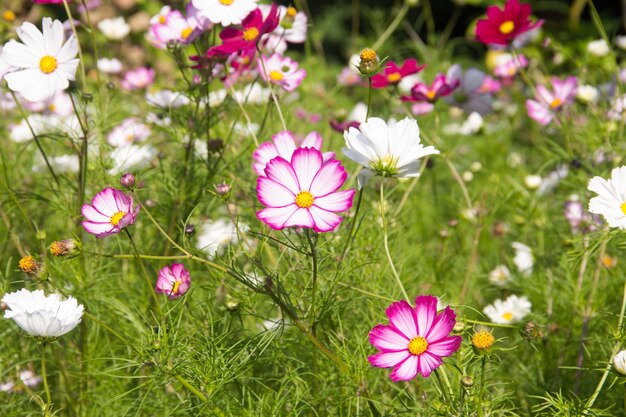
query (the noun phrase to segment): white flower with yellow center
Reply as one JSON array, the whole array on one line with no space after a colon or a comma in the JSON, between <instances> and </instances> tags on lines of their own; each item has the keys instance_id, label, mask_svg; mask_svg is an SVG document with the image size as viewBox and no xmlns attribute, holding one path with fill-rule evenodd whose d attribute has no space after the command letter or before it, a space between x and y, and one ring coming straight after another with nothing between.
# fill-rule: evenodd
<instances>
[{"instance_id":1,"label":"white flower with yellow center","mask_svg":"<svg viewBox=\"0 0 626 417\"><path fill-rule=\"evenodd\" d=\"M499 324L512 324L520 322L523 318L531 312L532 305L525 296L519 297L515 295L511 295L506 300L497 300L492 304L487 306L483 309L483 313L489 318L492 323Z\"/></svg>"},{"instance_id":2,"label":"white flower with yellow center","mask_svg":"<svg viewBox=\"0 0 626 417\"><path fill-rule=\"evenodd\" d=\"M193 6L197 9L200 16L208 18L212 23L224 26L229 26L239 24L245 19L248 14L257 8L257 0L192 0Z\"/></svg>"},{"instance_id":3,"label":"white flower with yellow center","mask_svg":"<svg viewBox=\"0 0 626 417\"><path fill-rule=\"evenodd\" d=\"M606 180L604 178L597 176L591 179L587 189L598 194L589 201L589 212L596 214L601 214L605 219L610 227L618 227L621 229L626 229L626 165L612 170L610 179Z\"/></svg>"},{"instance_id":4,"label":"white flower with yellow center","mask_svg":"<svg viewBox=\"0 0 626 417\"><path fill-rule=\"evenodd\" d=\"M121 40L128 36L131 30L130 26L126 22L123 17L117 17L115 18L104 19L97 23L98 28L104 35L107 39L114 40Z\"/></svg>"},{"instance_id":5,"label":"white flower with yellow center","mask_svg":"<svg viewBox=\"0 0 626 417\"><path fill-rule=\"evenodd\" d=\"M51 98L57 91L66 89L74 79L79 60L75 58L78 52L78 43L73 35L64 44L64 31L63 24L58 20L44 18L42 22L43 34L33 24L26 22L15 30L22 43L12 40L3 47L1 60L12 67L12 71L4 76L10 89L23 95L26 100L33 101L39 101Z\"/></svg>"}]
</instances>

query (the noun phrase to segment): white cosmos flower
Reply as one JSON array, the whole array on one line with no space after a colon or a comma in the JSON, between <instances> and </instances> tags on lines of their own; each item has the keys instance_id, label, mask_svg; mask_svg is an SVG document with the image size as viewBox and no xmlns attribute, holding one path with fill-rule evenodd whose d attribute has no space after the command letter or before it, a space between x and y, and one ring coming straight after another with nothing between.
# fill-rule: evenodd
<instances>
[{"instance_id":1,"label":"white cosmos flower","mask_svg":"<svg viewBox=\"0 0 626 417\"><path fill-rule=\"evenodd\" d=\"M150 104L162 108L175 108L187 105L191 102L188 97L181 93L176 92L169 90L161 90L154 93L146 93L146 101Z\"/></svg>"},{"instance_id":2,"label":"white cosmos flower","mask_svg":"<svg viewBox=\"0 0 626 417\"><path fill-rule=\"evenodd\" d=\"M389 125L383 120L379 118L371 118L366 122L361 124L359 129L351 128L343 133L347 146L342 150L344 155L364 167L359 177L359 187L363 186L372 175L383 175L387 177L415 177L419 176L420 159L425 156L440 153L432 146L424 147L420 142L420 134L418 124L414 119L406 118L398 122L390 122Z\"/></svg>"},{"instance_id":3,"label":"white cosmos flower","mask_svg":"<svg viewBox=\"0 0 626 417\"><path fill-rule=\"evenodd\" d=\"M135 118L127 118L114 128L107 136L107 141L111 146L116 147L125 146L129 144L143 142L150 136L151 132L150 128Z\"/></svg>"},{"instance_id":4,"label":"white cosmos flower","mask_svg":"<svg viewBox=\"0 0 626 417\"><path fill-rule=\"evenodd\" d=\"M114 166L109 171L110 174L118 174L135 169L143 168L149 165L157 153L156 149L149 145L143 145L127 144L129 145L120 146L116 148L111 152L110 157Z\"/></svg>"},{"instance_id":5,"label":"white cosmos flower","mask_svg":"<svg viewBox=\"0 0 626 417\"><path fill-rule=\"evenodd\" d=\"M56 173L74 173L78 172L79 168L79 159L77 155L73 154L66 154L68 155L52 156L53 157L48 156L48 161L50 165ZM33 164L32 171L35 172L43 172L47 170L47 167L43 158L39 155L37 163Z\"/></svg>"},{"instance_id":6,"label":"white cosmos flower","mask_svg":"<svg viewBox=\"0 0 626 417\"><path fill-rule=\"evenodd\" d=\"M623 50L626 50L626 36L616 36L615 40L614 38L615 45L619 48Z\"/></svg>"},{"instance_id":7,"label":"white cosmos flower","mask_svg":"<svg viewBox=\"0 0 626 417\"><path fill-rule=\"evenodd\" d=\"M234 244L238 242L237 227L229 220L219 219L215 221L209 220L203 224L198 232L196 247L197 248L205 252L211 257L216 255L221 255L230 244ZM246 224L239 224L240 231L248 230Z\"/></svg>"},{"instance_id":8,"label":"white cosmos flower","mask_svg":"<svg viewBox=\"0 0 626 417\"><path fill-rule=\"evenodd\" d=\"M613 366L615 370L619 373L623 375L626 375L626 350L622 350L614 357L613 362Z\"/></svg>"},{"instance_id":9,"label":"white cosmos flower","mask_svg":"<svg viewBox=\"0 0 626 417\"><path fill-rule=\"evenodd\" d=\"M104 73L109 74L117 74L121 72L123 68L122 62L115 58L100 58L97 62L97 66L98 70Z\"/></svg>"},{"instance_id":10,"label":"white cosmos flower","mask_svg":"<svg viewBox=\"0 0 626 417\"><path fill-rule=\"evenodd\" d=\"M107 39L114 40L120 40L126 37L130 32L130 26L126 22L123 17L115 17L117 18L102 19L97 25L100 30L104 35Z\"/></svg>"},{"instance_id":11,"label":"white cosmos flower","mask_svg":"<svg viewBox=\"0 0 626 417\"><path fill-rule=\"evenodd\" d=\"M610 227L618 227L621 229L626 229L626 165L612 170L610 179L606 180L601 177L597 176L591 179L587 189L598 194L589 201L589 213L601 214L605 219Z\"/></svg>"},{"instance_id":12,"label":"white cosmos flower","mask_svg":"<svg viewBox=\"0 0 626 417\"><path fill-rule=\"evenodd\" d=\"M600 39L589 42L587 46L587 52L591 54L596 56L601 57L607 56L610 52L610 47L604 39Z\"/></svg>"},{"instance_id":13,"label":"white cosmos flower","mask_svg":"<svg viewBox=\"0 0 626 417\"><path fill-rule=\"evenodd\" d=\"M239 24L245 19L248 14L257 8L256 0L192 0L192 4L198 11L198 15L208 18L211 22L225 26L229 26Z\"/></svg>"},{"instance_id":14,"label":"white cosmos flower","mask_svg":"<svg viewBox=\"0 0 626 417\"><path fill-rule=\"evenodd\" d=\"M487 306L483 309L483 313L488 316L492 323L499 324L511 324L520 322L523 318L531 312L532 305L525 296L519 297L515 295L511 295L506 300L497 300L492 304Z\"/></svg>"},{"instance_id":15,"label":"white cosmos flower","mask_svg":"<svg viewBox=\"0 0 626 417\"><path fill-rule=\"evenodd\" d=\"M58 337L70 331L80 323L84 309L83 305L78 304L76 299L72 297L62 301L60 294L51 294L47 297L42 290L30 291L23 289L16 292L5 294L1 301L7 305L4 317L15 321L18 326L33 336L50 337Z\"/></svg>"},{"instance_id":16,"label":"white cosmos flower","mask_svg":"<svg viewBox=\"0 0 626 417\"><path fill-rule=\"evenodd\" d=\"M520 273L525 276L529 276L532 272L534 263L534 261L531 248L526 245L519 242L513 242L511 245L515 251L513 262Z\"/></svg>"},{"instance_id":17,"label":"white cosmos flower","mask_svg":"<svg viewBox=\"0 0 626 417\"><path fill-rule=\"evenodd\" d=\"M2 59L2 56L3 46L0 45L0 79L1 81L4 75L12 70L12 67Z\"/></svg>"},{"instance_id":18,"label":"white cosmos flower","mask_svg":"<svg viewBox=\"0 0 626 417\"><path fill-rule=\"evenodd\" d=\"M576 93L576 98L584 103L593 103L597 102L600 96L599 90L595 87L591 85L578 85Z\"/></svg>"},{"instance_id":19,"label":"white cosmos flower","mask_svg":"<svg viewBox=\"0 0 626 417\"><path fill-rule=\"evenodd\" d=\"M511 274L509 270L506 265L497 265L489 274L489 281L494 285L498 286L502 286L509 282L511 277Z\"/></svg>"},{"instance_id":20,"label":"white cosmos flower","mask_svg":"<svg viewBox=\"0 0 626 417\"><path fill-rule=\"evenodd\" d=\"M10 89L20 93L29 101L36 101L45 100L53 96L57 91L66 89L74 79L79 60L75 58L78 52L78 43L73 35L64 43L64 33L63 24L58 20L44 18L42 22L43 34L32 24L27 21L15 30L22 43L12 40L3 47L1 60L12 67L12 71L4 76Z\"/></svg>"}]
</instances>

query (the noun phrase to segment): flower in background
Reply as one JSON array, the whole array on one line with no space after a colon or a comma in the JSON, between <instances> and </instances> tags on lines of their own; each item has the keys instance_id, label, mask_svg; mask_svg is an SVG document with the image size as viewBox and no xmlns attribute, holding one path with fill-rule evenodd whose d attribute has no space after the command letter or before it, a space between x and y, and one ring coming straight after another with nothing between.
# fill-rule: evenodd
<instances>
[{"instance_id":1,"label":"flower in background","mask_svg":"<svg viewBox=\"0 0 626 417\"><path fill-rule=\"evenodd\" d=\"M207 56L222 55L228 55L238 52L243 52L255 49L257 44L263 35L272 31L276 28L279 22L278 9L275 3L272 3L271 9L266 18L263 18L261 10L256 7L241 23L241 29L231 27L223 29L220 33L222 44L209 49ZM237 0L240 1L248 1L246 0Z\"/></svg>"},{"instance_id":2,"label":"flower in background","mask_svg":"<svg viewBox=\"0 0 626 417\"><path fill-rule=\"evenodd\" d=\"M362 81L362 77L359 73L354 71L354 69L349 67L345 67L337 77L337 81L340 85L349 86L359 85Z\"/></svg>"},{"instance_id":3,"label":"flower in background","mask_svg":"<svg viewBox=\"0 0 626 417\"><path fill-rule=\"evenodd\" d=\"M483 118L480 114L476 112L472 112L468 117L463 123L452 123L444 126L444 133L450 135L456 135L471 136L477 134L483 128L484 122Z\"/></svg>"},{"instance_id":4,"label":"flower in background","mask_svg":"<svg viewBox=\"0 0 626 417\"><path fill-rule=\"evenodd\" d=\"M4 317L15 321L18 326L31 335L42 337L59 337L67 333L77 326L81 321L84 309L82 305L78 304L76 299L72 297L62 301L60 294L51 294L46 296L42 290L29 291L24 288L16 292L5 294L1 301L7 306Z\"/></svg>"},{"instance_id":5,"label":"flower in background","mask_svg":"<svg viewBox=\"0 0 626 417\"><path fill-rule=\"evenodd\" d=\"M610 47L604 39L600 39L589 42L586 49L589 54L599 57L607 56L610 52Z\"/></svg>"},{"instance_id":6,"label":"flower in background","mask_svg":"<svg viewBox=\"0 0 626 417\"><path fill-rule=\"evenodd\" d=\"M0 45L0 81L3 79L4 75L12 71L14 68L2 59L3 50L4 46ZM11 96L11 101L13 101L12 98Z\"/></svg>"},{"instance_id":7,"label":"flower in background","mask_svg":"<svg viewBox=\"0 0 626 417\"><path fill-rule=\"evenodd\" d=\"M160 90L153 93L146 93L146 101L151 105L165 109L178 108L189 104L190 102L189 98L182 93L176 92L169 90Z\"/></svg>"},{"instance_id":8,"label":"flower in background","mask_svg":"<svg viewBox=\"0 0 626 417\"><path fill-rule=\"evenodd\" d=\"M401 82L402 79L410 75L420 72L426 65L418 65L416 59L406 59L400 67L393 61L388 62L382 72L377 74L372 77L372 88L384 88L390 85L396 85Z\"/></svg>"},{"instance_id":9,"label":"flower in background","mask_svg":"<svg viewBox=\"0 0 626 417\"><path fill-rule=\"evenodd\" d=\"M257 175L265 175L264 171L267 163L276 157L279 156L288 161L290 161L294 153L297 148L313 148L321 151L323 140L320 134L315 131L311 132L302 140L300 144L296 144L296 139L290 131L282 131L272 136L272 142L264 142L253 152L253 167ZM323 153L324 164L335 157L334 152L327 152Z\"/></svg>"},{"instance_id":10,"label":"flower in background","mask_svg":"<svg viewBox=\"0 0 626 417\"><path fill-rule=\"evenodd\" d=\"M123 68L122 62L115 58L100 58L97 62L97 67L100 72L108 74L117 74L121 72Z\"/></svg>"},{"instance_id":11,"label":"flower in background","mask_svg":"<svg viewBox=\"0 0 626 417\"><path fill-rule=\"evenodd\" d=\"M163 267L159 272L158 278L155 287L155 292L158 293L167 295L171 299L175 299L180 297L188 291L190 287L190 274L184 267L182 264L174 263L172 265Z\"/></svg>"},{"instance_id":12,"label":"flower in background","mask_svg":"<svg viewBox=\"0 0 626 417\"><path fill-rule=\"evenodd\" d=\"M168 17L172 16L170 14L172 10L170 6L166 5L167 6L163 6L157 14L151 17L149 21L150 25L163 24L167 24Z\"/></svg>"},{"instance_id":13,"label":"flower in background","mask_svg":"<svg viewBox=\"0 0 626 417\"><path fill-rule=\"evenodd\" d=\"M24 105L29 111L65 117L74 114L74 109L69 94L62 90L58 90L53 96L41 101L26 102Z\"/></svg>"},{"instance_id":14,"label":"flower in background","mask_svg":"<svg viewBox=\"0 0 626 417\"><path fill-rule=\"evenodd\" d=\"M70 36L65 44L63 41L65 37L62 22L45 17L42 21L43 34L32 24L27 21L15 30L22 43L12 40L5 44L2 50L1 61L11 67L10 72L4 75L10 89L23 95L27 101L39 101L49 99L57 92L68 88L69 82L74 80L79 60L75 58L78 52L78 44L75 36Z\"/></svg>"},{"instance_id":15,"label":"flower in background","mask_svg":"<svg viewBox=\"0 0 626 417\"><path fill-rule=\"evenodd\" d=\"M155 76L155 72L153 69L145 67L139 67L139 68L132 70L127 71L124 76L123 80L121 81L121 85L124 89L131 90L144 89L148 87L154 83Z\"/></svg>"},{"instance_id":16,"label":"flower in background","mask_svg":"<svg viewBox=\"0 0 626 417\"><path fill-rule=\"evenodd\" d=\"M151 26L148 33L148 40L156 47L162 49L166 49L168 44L173 42L186 45L192 42L202 33L202 29L198 27L196 20L184 17L180 11L170 11L166 16L158 15L158 21ZM160 23L162 19L165 23Z\"/></svg>"},{"instance_id":17,"label":"flower in background","mask_svg":"<svg viewBox=\"0 0 626 417\"><path fill-rule=\"evenodd\" d=\"M626 120L626 95L621 95L623 96L617 98L613 100L611 107L608 113L608 117L613 120L617 121Z\"/></svg>"},{"instance_id":18,"label":"flower in background","mask_svg":"<svg viewBox=\"0 0 626 417\"><path fill-rule=\"evenodd\" d=\"M308 20L306 15L303 11L298 11L293 7L286 7L279 4L278 12L280 23L273 31L264 35L261 42L264 49L272 53L284 54L287 48L287 43L300 44L306 41L308 26ZM259 5L265 19L268 17L271 11L271 5Z\"/></svg>"},{"instance_id":19,"label":"flower in background","mask_svg":"<svg viewBox=\"0 0 626 417\"><path fill-rule=\"evenodd\" d=\"M486 13L488 18L478 20L476 27L476 36L479 41L485 44L507 45L513 42L519 36L543 24L542 20L532 23L529 18L531 13L531 6L528 4L520 4L518 0L507 0L502 10L496 6L488 6Z\"/></svg>"},{"instance_id":20,"label":"flower in background","mask_svg":"<svg viewBox=\"0 0 626 417\"><path fill-rule=\"evenodd\" d=\"M98 29L102 32L105 37L110 40L121 40L128 36L131 29L122 16L119 17L111 18L101 20L97 25Z\"/></svg>"},{"instance_id":21,"label":"flower in background","mask_svg":"<svg viewBox=\"0 0 626 417\"><path fill-rule=\"evenodd\" d=\"M116 147L110 154L110 158L112 163L112 167L108 172L111 174L120 174L127 171L144 168L151 164L151 160L156 156L157 151L154 147L147 145L126 144L126 145Z\"/></svg>"},{"instance_id":22,"label":"flower in background","mask_svg":"<svg viewBox=\"0 0 626 417\"><path fill-rule=\"evenodd\" d=\"M613 366L615 370L616 371L622 375L626 376L626 350L622 350L616 354L613 360Z\"/></svg>"},{"instance_id":23,"label":"flower in background","mask_svg":"<svg viewBox=\"0 0 626 417\"><path fill-rule=\"evenodd\" d=\"M98 238L103 238L118 233L123 229L131 225L135 222L139 209L139 205L135 206L132 197L125 195L122 191L111 188L105 188L92 199L92 204L84 204L82 207L82 213L85 219L82 224L87 232L93 234Z\"/></svg>"},{"instance_id":24,"label":"flower in background","mask_svg":"<svg viewBox=\"0 0 626 417\"><path fill-rule=\"evenodd\" d=\"M416 377L418 373L427 378L431 372L443 364L442 357L450 356L458 350L462 340L461 336L454 336L450 335L456 323L456 314L450 307L446 307L442 312L438 313L437 308L437 298L433 296L417 296L414 308L405 300L393 303L387 308L386 313L389 320L389 325L378 324L369 332L369 342L381 352L368 357L368 361L374 366L386 368L393 367L390 377L393 381L407 381Z\"/></svg>"},{"instance_id":25,"label":"flower in background","mask_svg":"<svg viewBox=\"0 0 626 417\"><path fill-rule=\"evenodd\" d=\"M532 272L534 264L534 261L531 248L526 245L519 242L513 242L511 245L515 252L513 262L520 273L525 276L529 276Z\"/></svg>"},{"instance_id":26,"label":"flower in background","mask_svg":"<svg viewBox=\"0 0 626 417\"><path fill-rule=\"evenodd\" d=\"M112 130L107 137L107 141L111 146L118 147L134 143L143 142L150 136L151 132L150 128L135 118L127 118Z\"/></svg>"},{"instance_id":27,"label":"flower in background","mask_svg":"<svg viewBox=\"0 0 626 417\"><path fill-rule=\"evenodd\" d=\"M494 94L501 90L502 86L502 85L499 81L488 75L486 75L480 88L479 91L486 93L489 93Z\"/></svg>"},{"instance_id":28,"label":"flower in background","mask_svg":"<svg viewBox=\"0 0 626 417\"><path fill-rule=\"evenodd\" d=\"M599 89L591 85L578 85L576 92L576 98L583 103L596 103L600 96Z\"/></svg>"},{"instance_id":29,"label":"flower in background","mask_svg":"<svg viewBox=\"0 0 626 417\"><path fill-rule=\"evenodd\" d=\"M317 232L329 232L336 228L343 219L335 213L348 210L352 205L354 189L338 191L348 176L340 162L334 159L324 163L322 153L314 148L298 148L294 152L290 161L278 156L271 160L264 169L265 176L260 176L257 181L257 194L260 202L267 207L257 213L257 217L275 230L281 230L288 227L297 227L312 228Z\"/></svg>"},{"instance_id":30,"label":"flower in background","mask_svg":"<svg viewBox=\"0 0 626 417\"><path fill-rule=\"evenodd\" d=\"M432 146L425 147L421 144L419 126L414 119L406 118L398 122L386 122L379 118L372 117L366 122L361 124L358 129L351 127L343 134L347 146L342 150L345 156L364 167L359 176L358 181L359 187L363 187L371 176L376 175L387 177L415 177L419 176L420 159L428 155L438 154L440 152Z\"/></svg>"},{"instance_id":31,"label":"flower in background","mask_svg":"<svg viewBox=\"0 0 626 417\"><path fill-rule=\"evenodd\" d=\"M342 133L352 127L358 129L359 125L364 122L367 114L367 105L362 102L358 102L352 110L346 117L345 110L339 111L335 117L330 122L331 128L340 133Z\"/></svg>"},{"instance_id":32,"label":"flower in background","mask_svg":"<svg viewBox=\"0 0 626 417\"><path fill-rule=\"evenodd\" d=\"M494 74L497 76L510 81L513 77L519 73L521 69L528 67L528 62L527 58L523 54L519 54L515 56L507 53L502 54L497 56L495 60L496 67L494 69Z\"/></svg>"},{"instance_id":33,"label":"flower in background","mask_svg":"<svg viewBox=\"0 0 626 417\"><path fill-rule=\"evenodd\" d=\"M506 300L497 300L492 304L487 306L483 309L483 313L490 319L492 323L499 324L512 324L520 322L523 318L531 312L532 305L525 296L519 297L515 295L511 295Z\"/></svg>"},{"instance_id":34,"label":"flower in background","mask_svg":"<svg viewBox=\"0 0 626 417\"><path fill-rule=\"evenodd\" d=\"M224 27L239 24L253 11L257 8L256 0L192 0L192 4L199 14L205 17L215 24L220 24Z\"/></svg>"},{"instance_id":35,"label":"flower in background","mask_svg":"<svg viewBox=\"0 0 626 417\"><path fill-rule=\"evenodd\" d=\"M47 157L49 165L51 166L56 173L75 173L79 171L79 159L77 154L67 154L66 155L52 156L48 155ZM42 157L38 157L36 162L32 166L32 172L44 172L48 169L45 161Z\"/></svg>"},{"instance_id":36,"label":"flower in background","mask_svg":"<svg viewBox=\"0 0 626 417\"><path fill-rule=\"evenodd\" d=\"M263 55L258 62L258 70L261 77L265 82L278 85L288 92L295 90L302 82L306 75L306 70L300 69L298 63L288 57L283 57L278 54L274 54L270 57Z\"/></svg>"},{"instance_id":37,"label":"flower in background","mask_svg":"<svg viewBox=\"0 0 626 417\"><path fill-rule=\"evenodd\" d=\"M480 70L473 68L463 71L460 65L454 64L447 72L446 77L449 83L457 86L452 93L444 98L447 103L460 108L468 114L477 113L481 116L491 112L492 99L491 94L485 92L481 90L486 75Z\"/></svg>"},{"instance_id":38,"label":"flower in background","mask_svg":"<svg viewBox=\"0 0 626 417\"><path fill-rule=\"evenodd\" d=\"M431 85L420 83L415 84L411 90L411 95L402 97L402 101L415 102L426 102L433 103L438 99L446 96L452 93L453 90L458 87L460 80L458 79L454 80L450 80L442 73L436 75Z\"/></svg>"},{"instance_id":39,"label":"flower in background","mask_svg":"<svg viewBox=\"0 0 626 417\"><path fill-rule=\"evenodd\" d=\"M553 92L551 92L543 85L536 86L536 100L526 99L526 106L529 116L540 124L545 125L549 124L554 118L557 112L562 110L566 106L573 102L576 94L577 86L577 77L571 76L563 80L556 77L551 77Z\"/></svg>"},{"instance_id":40,"label":"flower in background","mask_svg":"<svg viewBox=\"0 0 626 417\"><path fill-rule=\"evenodd\" d=\"M596 231L602 223L601 217L597 214L592 214L586 210L580 201L577 195L572 195L569 200L564 203L564 216L569 223L573 234L580 233L588 233Z\"/></svg>"},{"instance_id":41,"label":"flower in background","mask_svg":"<svg viewBox=\"0 0 626 417\"><path fill-rule=\"evenodd\" d=\"M236 244L239 240L237 230L237 226L230 220L219 219L215 221L210 220L201 225L197 233L197 237L196 248L205 252L211 257L222 254L227 247L231 244ZM247 229L247 225L239 224L239 231L243 232Z\"/></svg>"},{"instance_id":42,"label":"flower in background","mask_svg":"<svg viewBox=\"0 0 626 417\"><path fill-rule=\"evenodd\" d=\"M489 281L494 285L498 286L502 286L506 284L510 281L511 275L509 270L506 265L497 265L489 274Z\"/></svg>"},{"instance_id":43,"label":"flower in background","mask_svg":"<svg viewBox=\"0 0 626 417\"><path fill-rule=\"evenodd\" d=\"M617 227L621 229L626 229L626 195L624 191L626 188L626 166L622 166L612 170L610 179L606 180L598 176L592 178L589 183L588 190L598 194L589 201L589 212L596 214L602 215L610 227Z\"/></svg>"}]
</instances>

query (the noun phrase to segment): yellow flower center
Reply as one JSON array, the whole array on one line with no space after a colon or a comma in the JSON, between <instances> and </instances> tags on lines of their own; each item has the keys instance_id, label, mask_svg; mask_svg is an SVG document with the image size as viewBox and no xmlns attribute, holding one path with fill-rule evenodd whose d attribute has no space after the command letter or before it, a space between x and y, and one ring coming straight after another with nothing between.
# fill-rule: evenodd
<instances>
[{"instance_id":1,"label":"yellow flower center","mask_svg":"<svg viewBox=\"0 0 626 417\"><path fill-rule=\"evenodd\" d=\"M507 35L511 33L515 28L515 26L514 22L509 20L502 23L499 27L500 32L505 35Z\"/></svg>"},{"instance_id":2,"label":"yellow flower center","mask_svg":"<svg viewBox=\"0 0 626 417\"><path fill-rule=\"evenodd\" d=\"M420 336L419 336L410 340L408 345L408 349L410 353L417 356L423 353L427 350L428 346L428 343L424 337Z\"/></svg>"},{"instance_id":3,"label":"yellow flower center","mask_svg":"<svg viewBox=\"0 0 626 417\"><path fill-rule=\"evenodd\" d=\"M387 80L391 83L395 83L401 80L402 77L400 73L399 72L395 72L387 75Z\"/></svg>"},{"instance_id":4,"label":"yellow flower center","mask_svg":"<svg viewBox=\"0 0 626 417\"><path fill-rule=\"evenodd\" d=\"M51 104L48 105L48 107L49 111L54 112L56 110L56 106L55 105L51 103Z\"/></svg>"},{"instance_id":5,"label":"yellow flower center","mask_svg":"<svg viewBox=\"0 0 626 417\"><path fill-rule=\"evenodd\" d=\"M57 62L56 58L49 55L45 55L40 61L39 66L42 72L46 74L50 74L56 70L58 65Z\"/></svg>"},{"instance_id":6,"label":"yellow flower center","mask_svg":"<svg viewBox=\"0 0 626 417\"><path fill-rule=\"evenodd\" d=\"M472 338L472 342L473 346L480 350L486 350L492 347L495 340L494 336L488 331L483 330L476 333Z\"/></svg>"},{"instance_id":7,"label":"yellow flower center","mask_svg":"<svg viewBox=\"0 0 626 417\"><path fill-rule=\"evenodd\" d=\"M432 90L428 90L425 95L430 100L434 99L436 92Z\"/></svg>"},{"instance_id":8,"label":"yellow flower center","mask_svg":"<svg viewBox=\"0 0 626 417\"><path fill-rule=\"evenodd\" d=\"M271 71L269 75L270 79L274 81L280 81L284 79L283 73L273 70L275 71Z\"/></svg>"},{"instance_id":9,"label":"yellow flower center","mask_svg":"<svg viewBox=\"0 0 626 417\"><path fill-rule=\"evenodd\" d=\"M193 29L189 27L184 29L183 29L181 33L181 37L186 40L191 34L193 31Z\"/></svg>"},{"instance_id":10,"label":"yellow flower center","mask_svg":"<svg viewBox=\"0 0 626 417\"><path fill-rule=\"evenodd\" d=\"M563 102L562 101L560 98L554 98L550 104L550 108L554 109L562 105Z\"/></svg>"},{"instance_id":11,"label":"yellow flower center","mask_svg":"<svg viewBox=\"0 0 626 417\"><path fill-rule=\"evenodd\" d=\"M252 27L245 29L243 34L244 40L248 41L252 41L256 39L259 35L259 30L255 27Z\"/></svg>"},{"instance_id":12,"label":"yellow flower center","mask_svg":"<svg viewBox=\"0 0 626 417\"><path fill-rule=\"evenodd\" d=\"M31 273L35 272L39 268L39 264L35 259L33 256L28 255L20 259L19 264L20 269L24 272L27 273Z\"/></svg>"},{"instance_id":13,"label":"yellow flower center","mask_svg":"<svg viewBox=\"0 0 626 417\"><path fill-rule=\"evenodd\" d=\"M295 202L298 207L303 208L309 208L313 205L315 197L309 192L307 191L302 191L296 195Z\"/></svg>"},{"instance_id":14,"label":"yellow flower center","mask_svg":"<svg viewBox=\"0 0 626 417\"><path fill-rule=\"evenodd\" d=\"M61 243L56 241L51 244L49 249L51 254L54 256L60 256L64 253L64 249Z\"/></svg>"},{"instance_id":15,"label":"yellow flower center","mask_svg":"<svg viewBox=\"0 0 626 417\"><path fill-rule=\"evenodd\" d=\"M165 24L166 22L166 17L165 15L161 15L159 18L159 23L161 24Z\"/></svg>"},{"instance_id":16,"label":"yellow flower center","mask_svg":"<svg viewBox=\"0 0 626 417\"><path fill-rule=\"evenodd\" d=\"M502 318L507 321L511 321L513 317L513 314L511 312L507 312L501 315Z\"/></svg>"},{"instance_id":17,"label":"yellow flower center","mask_svg":"<svg viewBox=\"0 0 626 417\"><path fill-rule=\"evenodd\" d=\"M233 0L219 0L219 3L223 5L229 6L230 5L235 1Z\"/></svg>"},{"instance_id":18,"label":"yellow flower center","mask_svg":"<svg viewBox=\"0 0 626 417\"><path fill-rule=\"evenodd\" d=\"M15 13L11 10L5 10L2 14L2 18L8 22L13 22L16 18L16 17Z\"/></svg>"},{"instance_id":19,"label":"yellow flower center","mask_svg":"<svg viewBox=\"0 0 626 417\"><path fill-rule=\"evenodd\" d=\"M360 57L361 61L366 62L374 62L377 58L376 52L373 49L369 48L364 48L360 53Z\"/></svg>"},{"instance_id":20,"label":"yellow flower center","mask_svg":"<svg viewBox=\"0 0 626 417\"><path fill-rule=\"evenodd\" d=\"M111 216L110 218L110 222L113 226L117 226L121 220L126 214L126 212L124 211L120 211Z\"/></svg>"},{"instance_id":21,"label":"yellow flower center","mask_svg":"<svg viewBox=\"0 0 626 417\"><path fill-rule=\"evenodd\" d=\"M286 15L287 16L291 18L295 18L296 14L297 14L297 10L293 7L291 7L291 6L287 8Z\"/></svg>"},{"instance_id":22,"label":"yellow flower center","mask_svg":"<svg viewBox=\"0 0 626 417\"><path fill-rule=\"evenodd\" d=\"M181 283L182 282L178 281L179 280L175 281L171 291L171 293L175 295L178 294L178 290Z\"/></svg>"}]
</instances>

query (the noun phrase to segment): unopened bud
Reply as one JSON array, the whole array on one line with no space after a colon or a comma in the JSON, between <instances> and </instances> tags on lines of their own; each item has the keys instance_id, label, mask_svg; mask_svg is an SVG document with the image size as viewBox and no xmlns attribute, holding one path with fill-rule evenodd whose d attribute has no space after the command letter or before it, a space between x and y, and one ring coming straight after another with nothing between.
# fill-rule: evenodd
<instances>
[{"instance_id":1,"label":"unopened bud","mask_svg":"<svg viewBox=\"0 0 626 417\"><path fill-rule=\"evenodd\" d=\"M374 49L368 48L364 48L360 53L359 70L362 75L370 77L376 74L379 70L380 64L376 53Z\"/></svg>"},{"instance_id":2,"label":"unopened bud","mask_svg":"<svg viewBox=\"0 0 626 417\"><path fill-rule=\"evenodd\" d=\"M469 388L471 388L474 384L474 382L473 377L472 377L468 375L464 375L461 379L461 383L464 387Z\"/></svg>"},{"instance_id":3,"label":"unopened bud","mask_svg":"<svg viewBox=\"0 0 626 417\"><path fill-rule=\"evenodd\" d=\"M495 340L494 336L488 330L482 330L475 333L472 337L471 342L477 354L482 354L489 353L494 344Z\"/></svg>"},{"instance_id":4,"label":"unopened bud","mask_svg":"<svg viewBox=\"0 0 626 417\"><path fill-rule=\"evenodd\" d=\"M121 186L127 189L130 189L134 188L136 180L135 176L131 173L124 173L120 178L120 182Z\"/></svg>"},{"instance_id":5,"label":"unopened bud","mask_svg":"<svg viewBox=\"0 0 626 417\"><path fill-rule=\"evenodd\" d=\"M187 237L194 235L196 231L195 225L191 224L187 224L184 229L184 232Z\"/></svg>"},{"instance_id":6,"label":"unopened bud","mask_svg":"<svg viewBox=\"0 0 626 417\"><path fill-rule=\"evenodd\" d=\"M231 189L230 185L226 184L227 183L224 183L220 184L214 185L217 195L221 197L226 198L230 195Z\"/></svg>"}]
</instances>

